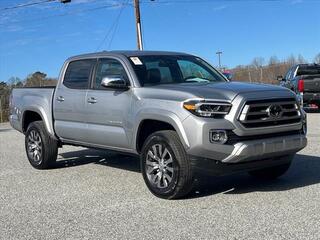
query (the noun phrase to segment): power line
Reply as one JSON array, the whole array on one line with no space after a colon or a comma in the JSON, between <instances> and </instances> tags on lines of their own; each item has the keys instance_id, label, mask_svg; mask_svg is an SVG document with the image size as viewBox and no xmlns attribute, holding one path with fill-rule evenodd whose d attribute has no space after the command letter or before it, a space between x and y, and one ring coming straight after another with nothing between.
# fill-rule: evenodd
<instances>
[{"instance_id":1,"label":"power line","mask_svg":"<svg viewBox=\"0 0 320 240\"><path fill-rule=\"evenodd\" d=\"M5 23L0 23L0 26L11 24L24 23L37 22L41 22L44 20L45 20L58 17L62 17L76 14L86 12L96 11L98 10L110 8L120 7L123 5L131 5L129 4L121 3L118 3L110 5L110 4L98 7L86 9L79 9L65 13L60 14L52 15L45 17L39 18L35 18L22 21L13 21Z\"/></svg>"},{"instance_id":2,"label":"power line","mask_svg":"<svg viewBox=\"0 0 320 240\"><path fill-rule=\"evenodd\" d=\"M115 20L112 24L111 26L105 35L103 39L96 49L95 51L97 51L101 48L105 41L107 39L110 34L112 30L115 26L119 20L121 15L124 8L127 4L128 3L122 3L122 5L117 16Z\"/></svg>"},{"instance_id":3,"label":"power line","mask_svg":"<svg viewBox=\"0 0 320 240\"><path fill-rule=\"evenodd\" d=\"M120 10L118 17L116 20L116 24L110 40L109 43L108 47L107 49L109 50L111 46L112 42L117 31L121 15L125 7L125 6L124 4Z\"/></svg>"},{"instance_id":4,"label":"power line","mask_svg":"<svg viewBox=\"0 0 320 240\"><path fill-rule=\"evenodd\" d=\"M46 3L53 2L57 1L58 0L44 0L40 1L34 2L29 3L21 4L15 6L5 7L6 8L1 8L0 11L10 10L20 8L32 6Z\"/></svg>"}]
</instances>

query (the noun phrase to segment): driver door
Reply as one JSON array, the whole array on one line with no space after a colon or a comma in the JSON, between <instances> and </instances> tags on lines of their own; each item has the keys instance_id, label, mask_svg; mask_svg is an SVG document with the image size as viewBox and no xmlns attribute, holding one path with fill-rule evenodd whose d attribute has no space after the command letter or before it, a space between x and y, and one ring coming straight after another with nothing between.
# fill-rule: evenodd
<instances>
[{"instance_id":1,"label":"driver door","mask_svg":"<svg viewBox=\"0 0 320 240\"><path fill-rule=\"evenodd\" d=\"M132 92L129 86L127 89L107 88L101 86L101 82L105 77L112 76L118 76L126 79L129 85L128 75L123 65L119 60L112 58L104 58L98 60L97 66L95 72L92 82L91 88L87 91L86 110L86 121L88 125L88 132L87 137L89 143L99 146L113 148L125 149L129 148L129 138L127 133L130 132L129 125L130 127L129 121L131 113L131 106Z\"/></svg>"}]
</instances>

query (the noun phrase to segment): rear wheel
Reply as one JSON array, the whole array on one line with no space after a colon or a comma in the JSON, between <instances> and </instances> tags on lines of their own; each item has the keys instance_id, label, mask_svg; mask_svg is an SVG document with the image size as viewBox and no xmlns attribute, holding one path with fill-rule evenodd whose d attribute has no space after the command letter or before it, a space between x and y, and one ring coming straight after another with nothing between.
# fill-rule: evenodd
<instances>
[{"instance_id":1,"label":"rear wheel","mask_svg":"<svg viewBox=\"0 0 320 240\"><path fill-rule=\"evenodd\" d=\"M141 169L145 183L151 192L158 197L168 199L180 198L188 194L192 188L193 178L193 174L188 157L180 140L176 132L171 130L159 131L154 133L148 137L143 146L141 156Z\"/></svg>"},{"instance_id":2,"label":"rear wheel","mask_svg":"<svg viewBox=\"0 0 320 240\"><path fill-rule=\"evenodd\" d=\"M30 124L25 135L25 146L28 159L30 163L34 168L39 169L46 169L50 168L54 166L56 162L58 151L58 144L56 140L49 136L44 125L43 121L35 121Z\"/></svg>"},{"instance_id":3,"label":"rear wheel","mask_svg":"<svg viewBox=\"0 0 320 240\"><path fill-rule=\"evenodd\" d=\"M270 180L275 179L281 176L287 172L290 167L293 157L291 154L290 156L286 156L285 158L289 158L289 160L287 163L276 166L271 167L257 170L251 171L249 171L249 174L254 177L260 179L266 180Z\"/></svg>"}]
</instances>

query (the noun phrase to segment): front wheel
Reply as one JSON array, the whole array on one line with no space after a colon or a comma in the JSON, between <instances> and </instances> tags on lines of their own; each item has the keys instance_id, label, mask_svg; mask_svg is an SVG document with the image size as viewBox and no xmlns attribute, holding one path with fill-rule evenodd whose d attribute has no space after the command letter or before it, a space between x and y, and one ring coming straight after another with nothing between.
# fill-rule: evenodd
<instances>
[{"instance_id":1,"label":"front wheel","mask_svg":"<svg viewBox=\"0 0 320 240\"><path fill-rule=\"evenodd\" d=\"M290 167L293 157L292 155L284 157L289 159L289 161L287 163L276 166L271 167L267 168L259 169L260 170L249 171L249 174L254 177L259 179L268 180L272 180L277 178L283 175L287 172Z\"/></svg>"},{"instance_id":2,"label":"front wheel","mask_svg":"<svg viewBox=\"0 0 320 240\"><path fill-rule=\"evenodd\" d=\"M141 156L141 169L145 183L151 192L158 197L168 199L180 198L188 194L192 188L193 178L193 174L189 159L181 142L176 132L169 130L164 131L159 131L154 133L148 137L143 146Z\"/></svg>"},{"instance_id":3,"label":"front wheel","mask_svg":"<svg viewBox=\"0 0 320 240\"><path fill-rule=\"evenodd\" d=\"M56 162L58 150L58 144L56 140L49 136L44 125L43 121L35 121L30 124L25 135L25 146L28 159L30 163L34 168L39 169L47 169L53 167Z\"/></svg>"}]
</instances>

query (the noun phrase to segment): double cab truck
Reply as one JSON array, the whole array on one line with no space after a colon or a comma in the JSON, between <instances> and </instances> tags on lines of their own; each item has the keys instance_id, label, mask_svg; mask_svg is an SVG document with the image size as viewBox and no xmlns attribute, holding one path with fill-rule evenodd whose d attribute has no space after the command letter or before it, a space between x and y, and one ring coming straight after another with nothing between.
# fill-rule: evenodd
<instances>
[{"instance_id":1,"label":"double cab truck","mask_svg":"<svg viewBox=\"0 0 320 240\"><path fill-rule=\"evenodd\" d=\"M298 95L301 105L308 105L312 104L316 105L320 109L320 64L298 64L290 68L285 76L286 77L279 76L278 79L280 81L280 85L287 88L292 90Z\"/></svg>"},{"instance_id":2,"label":"double cab truck","mask_svg":"<svg viewBox=\"0 0 320 240\"><path fill-rule=\"evenodd\" d=\"M59 146L70 145L109 150L140 156L142 175L147 186L154 195L167 199L181 198L190 192L197 174L208 173L216 175L223 175L241 171L245 171L254 177L266 179L274 179L284 174L288 169L295 154L306 146L306 117L298 102L296 95L288 89L278 86L232 82L201 58L183 53L148 51L111 51L77 56L67 59L62 68L56 88L22 88L13 90L10 102L10 121L12 126L25 135L25 146L27 158L32 166L38 169L47 169L55 166Z\"/></svg>"}]
</instances>

